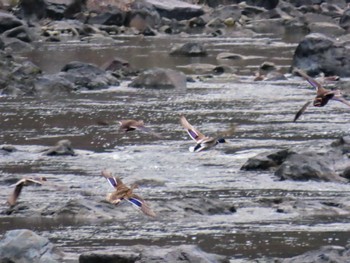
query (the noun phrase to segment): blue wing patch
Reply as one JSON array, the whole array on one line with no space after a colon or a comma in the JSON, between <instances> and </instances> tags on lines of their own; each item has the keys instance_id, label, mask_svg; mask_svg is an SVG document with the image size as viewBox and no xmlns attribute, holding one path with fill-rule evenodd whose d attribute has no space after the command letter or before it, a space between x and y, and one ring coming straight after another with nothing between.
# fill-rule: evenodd
<instances>
[{"instance_id":1,"label":"blue wing patch","mask_svg":"<svg viewBox=\"0 0 350 263\"><path fill-rule=\"evenodd\" d=\"M135 198L129 198L128 200L134 205L135 205L140 208L142 207L142 202L139 200Z\"/></svg>"},{"instance_id":2,"label":"blue wing patch","mask_svg":"<svg viewBox=\"0 0 350 263\"><path fill-rule=\"evenodd\" d=\"M317 89L318 87L318 83L313 81L309 79L306 80L310 83L308 84L310 84L315 88Z\"/></svg>"},{"instance_id":3,"label":"blue wing patch","mask_svg":"<svg viewBox=\"0 0 350 263\"><path fill-rule=\"evenodd\" d=\"M117 186L117 182L115 178L113 177L114 178L110 177L112 178L107 178L107 180L110 184L112 187L116 188Z\"/></svg>"},{"instance_id":4,"label":"blue wing patch","mask_svg":"<svg viewBox=\"0 0 350 263\"><path fill-rule=\"evenodd\" d=\"M190 129L187 130L189 134L192 139L197 140L198 138L198 134L194 131Z\"/></svg>"}]
</instances>

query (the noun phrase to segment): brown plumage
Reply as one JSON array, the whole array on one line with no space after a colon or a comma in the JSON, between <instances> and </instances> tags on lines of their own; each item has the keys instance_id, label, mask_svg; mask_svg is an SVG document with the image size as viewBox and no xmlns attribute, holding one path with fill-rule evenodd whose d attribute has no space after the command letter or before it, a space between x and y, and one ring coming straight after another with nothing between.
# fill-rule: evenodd
<instances>
[{"instance_id":1,"label":"brown plumage","mask_svg":"<svg viewBox=\"0 0 350 263\"><path fill-rule=\"evenodd\" d=\"M114 187L115 191L107 194L106 199L109 202L116 205L120 203L123 200L125 200L132 204L139 209L145 214L152 217L155 217L156 215L149 206L140 196L133 193L133 190L138 188L138 185L134 184L130 186L130 188L123 183L120 178L116 177L113 176L112 173L104 169L101 173L102 176L105 177L112 187Z\"/></svg>"},{"instance_id":2,"label":"brown plumage","mask_svg":"<svg viewBox=\"0 0 350 263\"><path fill-rule=\"evenodd\" d=\"M120 127L119 129L125 132L127 132L137 130L151 134L155 136L156 137L161 138L161 136L157 133L153 132L150 128L146 127L143 120L138 120L128 119L124 119L126 120L121 120L119 121Z\"/></svg>"},{"instance_id":3,"label":"brown plumage","mask_svg":"<svg viewBox=\"0 0 350 263\"><path fill-rule=\"evenodd\" d=\"M306 73L299 69L295 69L295 71L311 84L312 86L316 88L316 97L312 100L306 102L302 107L296 114L293 121L295 122L305 111L310 104L313 103L313 106L318 107L322 107L326 105L331 99L334 100L341 102L349 106L350 108L350 102L344 99L339 90L330 90L326 89L317 81L313 78L307 75Z\"/></svg>"},{"instance_id":4,"label":"brown plumage","mask_svg":"<svg viewBox=\"0 0 350 263\"><path fill-rule=\"evenodd\" d=\"M12 186L16 186L15 187L13 191L9 197L7 201L10 206L14 206L16 203L21 193L24 186L27 186L35 184L37 185L41 185L46 182L46 178L44 177L42 177L37 180L32 178L25 178L21 179L16 183Z\"/></svg>"}]
</instances>

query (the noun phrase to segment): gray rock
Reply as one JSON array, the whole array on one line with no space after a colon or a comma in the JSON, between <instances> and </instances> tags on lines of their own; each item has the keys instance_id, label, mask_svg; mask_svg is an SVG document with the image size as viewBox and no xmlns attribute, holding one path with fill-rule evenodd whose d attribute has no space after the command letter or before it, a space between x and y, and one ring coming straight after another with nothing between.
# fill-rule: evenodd
<instances>
[{"instance_id":1,"label":"gray rock","mask_svg":"<svg viewBox=\"0 0 350 263\"><path fill-rule=\"evenodd\" d=\"M63 94L67 94L73 92L75 89L74 84L66 79L58 75L45 75L40 77L35 81L34 86L35 94L41 96L48 97Z\"/></svg>"},{"instance_id":2,"label":"gray rock","mask_svg":"<svg viewBox=\"0 0 350 263\"><path fill-rule=\"evenodd\" d=\"M339 26L346 30L348 33L350 30L350 8L349 8L345 10L342 16L339 21Z\"/></svg>"},{"instance_id":3,"label":"gray rock","mask_svg":"<svg viewBox=\"0 0 350 263\"><path fill-rule=\"evenodd\" d=\"M21 16L26 20L29 25L33 22L35 22L45 17L46 13L46 0L34 0L36 1L30 0L21 0L19 3L19 11Z\"/></svg>"},{"instance_id":4,"label":"gray rock","mask_svg":"<svg viewBox=\"0 0 350 263\"><path fill-rule=\"evenodd\" d=\"M24 42L30 43L31 41L32 43L32 38L30 35L28 28L25 26L19 26L8 30L3 33L3 37L8 38L16 38Z\"/></svg>"},{"instance_id":5,"label":"gray rock","mask_svg":"<svg viewBox=\"0 0 350 263\"><path fill-rule=\"evenodd\" d=\"M74 156L76 154L71 146L71 142L68 140L64 139L57 142L55 146L52 147L45 151L45 155L51 156L68 155Z\"/></svg>"},{"instance_id":6,"label":"gray rock","mask_svg":"<svg viewBox=\"0 0 350 263\"><path fill-rule=\"evenodd\" d=\"M112 25L123 26L125 22L126 17L126 13L123 11L115 7L112 7L111 9L106 12L102 13L92 17L88 20L88 23L93 24L108 25Z\"/></svg>"},{"instance_id":7,"label":"gray rock","mask_svg":"<svg viewBox=\"0 0 350 263\"><path fill-rule=\"evenodd\" d=\"M190 263L228 263L229 261L227 257L214 254L210 254L203 251L195 245L181 245L173 247L141 246L137 246L129 247L126 249L122 247L107 254L100 252L88 254L88 253L80 255L79 259L79 263L106 262L123 262L127 263L131 262L146 263L158 263L162 262L181 263L185 262ZM121 252L114 252L119 251Z\"/></svg>"},{"instance_id":8,"label":"gray rock","mask_svg":"<svg viewBox=\"0 0 350 263\"><path fill-rule=\"evenodd\" d=\"M31 263L35 262L40 263L57 263L61 262L62 257L62 253L56 248L53 245L48 239L40 236L36 234L30 230L24 229L19 229L17 230L12 230L5 233L4 239L0 243L0 262L10 262Z\"/></svg>"},{"instance_id":9,"label":"gray rock","mask_svg":"<svg viewBox=\"0 0 350 263\"><path fill-rule=\"evenodd\" d=\"M204 11L201 6L197 5L190 4L182 1L176 0L144 0L144 2L152 5L157 10L160 15L160 16L165 17L170 19L183 20L189 19L195 17L200 16L204 14Z\"/></svg>"},{"instance_id":10,"label":"gray rock","mask_svg":"<svg viewBox=\"0 0 350 263\"><path fill-rule=\"evenodd\" d=\"M287 180L306 181L311 180L322 181L345 182L346 180L338 175L336 173L331 163L323 156L319 154L311 153L307 153L303 154L293 154L288 156L285 162L276 170L275 175L279 177L282 180Z\"/></svg>"},{"instance_id":11,"label":"gray rock","mask_svg":"<svg viewBox=\"0 0 350 263\"><path fill-rule=\"evenodd\" d=\"M287 158L290 155L295 153L293 152L288 149L283 149L285 150L279 150L271 152L258 154L257 156L248 159L246 163L241 167L241 170L268 170L272 168L275 168L282 164Z\"/></svg>"},{"instance_id":12,"label":"gray rock","mask_svg":"<svg viewBox=\"0 0 350 263\"><path fill-rule=\"evenodd\" d=\"M190 57L207 56L207 52L203 45L199 43L191 42L183 44L179 45L175 45L172 49L171 48L170 55L175 56L186 56Z\"/></svg>"},{"instance_id":13,"label":"gray rock","mask_svg":"<svg viewBox=\"0 0 350 263\"><path fill-rule=\"evenodd\" d=\"M64 78L68 80L74 84L76 89L88 89L90 90L107 88L111 86L118 86L119 82L117 78L113 76L110 72L107 72L93 64L80 62L71 62L64 66L59 74L59 76Z\"/></svg>"},{"instance_id":14,"label":"gray rock","mask_svg":"<svg viewBox=\"0 0 350 263\"><path fill-rule=\"evenodd\" d=\"M129 87L139 88L158 89L186 88L186 76L184 73L170 69L157 68L153 68L142 73L132 81L129 85Z\"/></svg>"},{"instance_id":15,"label":"gray rock","mask_svg":"<svg viewBox=\"0 0 350 263\"><path fill-rule=\"evenodd\" d=\"M341 77L350 77L350 50L343 45L344 44L334 42L334 40L325 36L321 34L310 34L303 39L299 44L295 51L293 58L292 66L302 69L311 75L315 75L323 72L327 75L337 75Z\"/></svg>"},{"instance_id":16,"label":"gray rock","mask_svg":"<svg viewBox=\"0 0 350 263\"><path fill-rule=\"evenodd\" d=\"M318 263L325 262L340 263L349 262L350 251L350 247L349 246L345 247L339 246L324 246L317 250L310 251L305 253L301 255L290 258L282 259L274 259L273 262L278 263L308 263L313 262Z\"/></svg>"},{"instance_id":17,"label":"gray rock","mask_svg":"<svg viewBox=\"0 0 350 263\"><path fill-rule=\"evenodd\" d=\"M0 34L10 29L23 25L23 22L13 15L5 12L4 11L0 11Z\"/></svg>"},{"instance_id":18,"label":"gray rock","mask_svg":"<svg viewBox=\"0 0 350 263\"><path fill-rule=\"evenodd\" d=\"M315 22L308 25L308 26L310 30L310 33L321 33L327 36L332 37L337 37L343 35L346 31L338 25L334 23L322 22Z\"/></svg>"}]
</instances>

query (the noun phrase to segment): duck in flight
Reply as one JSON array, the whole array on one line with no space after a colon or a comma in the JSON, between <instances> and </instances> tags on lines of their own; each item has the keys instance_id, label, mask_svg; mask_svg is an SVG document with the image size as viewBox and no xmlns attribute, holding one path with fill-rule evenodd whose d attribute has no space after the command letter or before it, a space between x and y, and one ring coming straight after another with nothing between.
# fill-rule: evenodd
<instances>
[{"instance_id":1,"label":"duck in flight","mask_svg":"<svg viewBox=\"0 0 350 263\"><path fill-rule=\"evenodd\" d=\"M19 180L19 181L12 185L10 186L14 186L14 189L8 198L7 202L10 206L14 206L16 203L21 193L24 186L35 185L41 185L45 183L46 183L47 179L44 177L42 177L38 179L28 178L23 178Z\"/></svg>"},{"instance_id":2,"label":"duck in flight","mask_svg":"<svg viewBox=\"0 0 350 263\"><path fill-rule=\"evenodd\" d=\"M196 145L189 148L190 152L199 152L213 147L220 143L224 143L227 141L223 138L219 138L211 137L206 136L199 131L190 124L187 120L184 115L180 115L180 122L181 124L185 129L189 135L196 143Z\"/></svg>"},{"instance_id":3,"label":"duck in flight","mask_svg":"<svg viewBox=\"0 0 350 263\"><path fill-rule=\"evenodd\" d=\"M138 188L138 185L134 184L130 186L130 188L123 183L120 178L116 177L113 176L112 173L104 169L101 173L102 176L106 178L109 183L115 190L114 192L110 193L107 194L106 199L109 203L116 205L118 205L122 200L126 200L145 214L151 217L155 217L156 215L145 201L139 196L133 193L134 189Z\"/></svg>"},{"instance_id":4,"label":"duck in flight","mask_svg":"<svg viewBox=\"0 0 350 263\"><path fill-rule=\"evenodd\" d=\"M326 105L329 101L329 100L333 100L341 102L349 106L350 108L350 102L344 99L344 98L341 94L340 90L330 90L326 89L317 81L313 78L309 76L303 71L299 69L295 69L295 73L296 72L300 75L313 86L316 90L316 97L312 100L307 101L302 107L296 114L293 121L295 122L305 111L310 104L313 103L313 106L318 107L322 107Z\"/></svg>"}]
</instances>

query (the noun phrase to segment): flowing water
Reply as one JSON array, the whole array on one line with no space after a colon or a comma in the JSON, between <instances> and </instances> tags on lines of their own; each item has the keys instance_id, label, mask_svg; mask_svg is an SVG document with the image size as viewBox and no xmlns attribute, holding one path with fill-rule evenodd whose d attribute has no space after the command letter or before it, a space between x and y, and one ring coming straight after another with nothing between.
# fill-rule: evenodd
<instances>
[{"instance_id":1,"label":"flowing water","mask_svg":"<svg viewBox=\"0 0 350 263\"><path fill-rule=\"evenodd\" d=\"M126 59L136 68L166 67L175 68L192 63L222 64L215 59L219 52L233 52L248 56L247 60L224 62L235 67L238 75L225 74L187 84L186 90L140 90L127 87L128 82L122 82L121 86L99 91L88 91L66 96L47 98L24 97L20 98L0 97L1 143L14 145L18 151L0 157L1 178L0 187L0 199L5 200L12 189L13 177L44 175L51 182L65 188L57 191L47 186L25 188L18 204L24 211L0 217L0 235L11 229L28 228L48 238L76 261L80 253L138 244L159 245L197 244L205 251L229 256L232 260L268 257L290 257L327 244L344 245L348 242L350 227L347 217L341 214L316 214L311 217L298 212L278 213L276 207L265 201L281 198L300 199L308 203L346 198L350 191L350 185L337 183L280 181L270 172L251 172L239 170L248 158L271 149L290 148L302 150L321 150L337 138L349 134L350 110L343 105L331 102L324 108L310 108L297 124L292 122L295 113L306 100L314 96L314 91L298 78L272 82L253 82L253 72L263 61L273 61L287 73L296 44L269 38L203 38L197 39L205 44L210 55L204 58L172 58L168 54L171 44L190 41L189 39L121 37L114 46L76 43L60 44L43 44L27 55L47 73L58 72L68 61L77 60L103 65L109 58L116 56ZM111 189L99 174L103 168L108 168L129 184L135 181L148 180L138 191L150 204L159 216L151 220L126 204L106 211L105 194ZM193 144L179 123L179 114L185 114L188 120L205 134L214 134L237 125L235 134L227 139L228 143L218 145L214 150L193 154L187 148ZM126 118L143 119L148 126L163 136L162 140L150 134L136 132L124 134L118 131L117 120ZM51 217L52 210L77 199L90 209L87 218L75 217ZM54 157L43 156L41 151L61 139L70 139L78 156ZM202 213L201 204L215 202L230 209L223 212ZM97 120L107 120L111 125L99 126ZM34 216L22 216L34 211ZM4 200L2 210L7 209Z\"/></svg>"}]
</instances>

